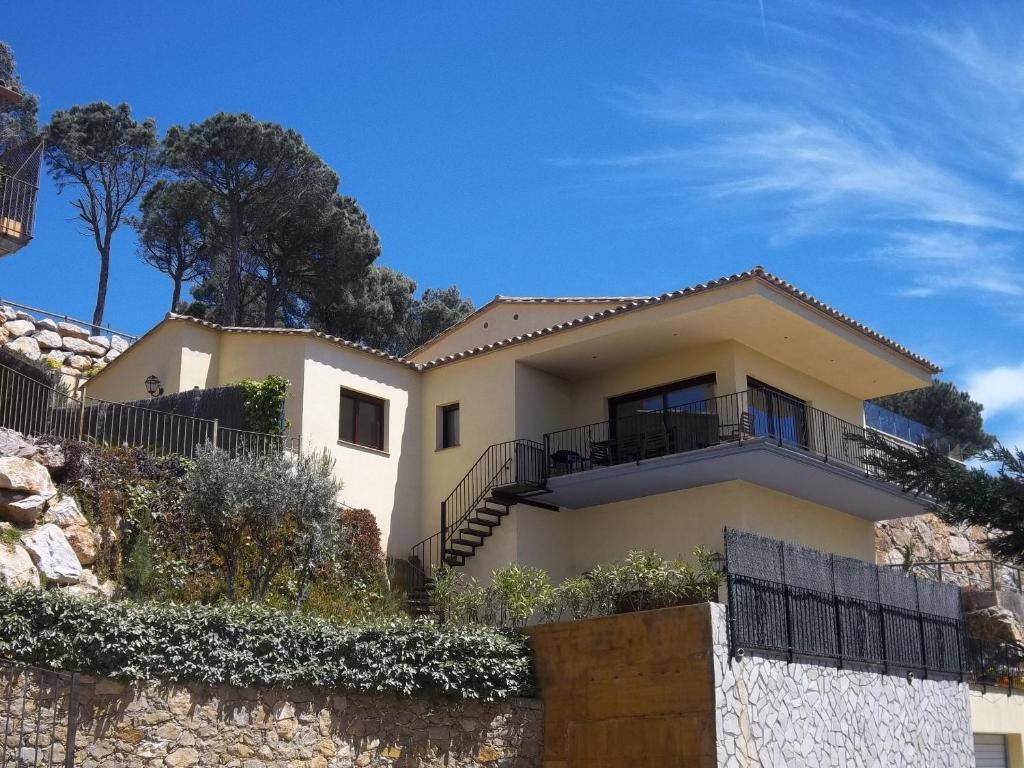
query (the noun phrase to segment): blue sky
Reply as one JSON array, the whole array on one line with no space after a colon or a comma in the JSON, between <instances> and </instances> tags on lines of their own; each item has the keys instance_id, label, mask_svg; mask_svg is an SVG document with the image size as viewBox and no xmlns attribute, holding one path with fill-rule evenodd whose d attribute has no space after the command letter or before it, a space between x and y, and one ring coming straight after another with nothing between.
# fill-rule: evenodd
<instances>
[{"instance_id":1,"label":"blue sky","mask_svg":"<svg viewBox=\"0 0 1024 768\"><path fill-rule=\"evenodd\" d=\"M654 294L759 264L943 365L948 376L986 403L989 426L1008 442L1024 445L1024 255L1024 41L1024 7L1010 4L673 1L628 5L606 2L554 3L102 3L77 2L21 3L6 10L3 37L14 46L24 81L41 96L42 112L93 100L128 101L138 116L153 116L160 127L200 120L218 110L247 112L294 127L341 174L343 191L360 199L383 240L383 263L409 273L423 287L457 284L480 304L496 294ZM73 221L70 206L44 180L35 242L17 255L0 261L0 295L82 316L91 314L97 255ZM117 240L106 320L129 331L142 331L162 317L170 298L170 282L138 261L128 231Z\"/></svg>"}]
</instances>

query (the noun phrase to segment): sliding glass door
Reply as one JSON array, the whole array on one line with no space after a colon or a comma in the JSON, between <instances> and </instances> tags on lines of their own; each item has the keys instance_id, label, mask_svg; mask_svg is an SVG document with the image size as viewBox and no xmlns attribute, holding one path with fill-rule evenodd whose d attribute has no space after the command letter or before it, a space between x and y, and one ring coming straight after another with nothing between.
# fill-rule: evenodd
<instances>
[{"instance_id":1,"label":"sliding glass door","mask_svg":"<svg viewBox=\"0 0 1024 768\"><path fill-rule=\"evenodd\" d=\"M747 382L748 388L749 408L754 434L763 437L769 437L787 444L807 448L808 444L808 426L806 402L783 391L772 387L749 376Z\"/></svg>"}]
</instances>

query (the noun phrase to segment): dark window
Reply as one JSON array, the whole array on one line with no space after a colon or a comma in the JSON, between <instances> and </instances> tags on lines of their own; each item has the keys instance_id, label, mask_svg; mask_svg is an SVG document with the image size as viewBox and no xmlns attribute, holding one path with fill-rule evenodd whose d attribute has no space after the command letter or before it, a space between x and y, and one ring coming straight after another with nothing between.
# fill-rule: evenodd
<instances>
[{"instance_id":1,"label":"dark window","mask_svg":"<svg viewBox=\"0 0 1024 768\"><path fill-rule=\"evenodd\" d=\"M749 393L749 406L755 434L775 438L783 442L805 447L808 443L807 414L806 402L779 389L770 386L749 376L747 382Z\"/></svg>"},{"instance_id":2,"label":"dark window","mask_svg":"<svg viewBox=\"0 0 1024 768\"><path fill-rule=\"evenodd\" d=\"M446 448L456 446L460 444L460 411L459 404L446 405L441 408L441 448Z\"/></svg>"},{"instance_id":3,"label":"dark window","mask_svg":"<svg viewBox=\"0 0 1024 768\"><path fill-rule=\"evenodd\" d=\"M341 393L340 408L339 439L348 442L384 451L384 401L370 396L343 389Z\"/></svg>"},{"instance_id":4,"label":"dark window","mask_svg":"<svg viewBox=\"0 0 1024 768\"><path fill-rule=\"evenodd\" d=\"M689 405L699 409L704 402L714 397L715 374L710 374L696 378L673 383L610 399L609 403L611 422L616 422L642 416L647 414L664 412L666 409Z\"/></svg>"}]
</instances>

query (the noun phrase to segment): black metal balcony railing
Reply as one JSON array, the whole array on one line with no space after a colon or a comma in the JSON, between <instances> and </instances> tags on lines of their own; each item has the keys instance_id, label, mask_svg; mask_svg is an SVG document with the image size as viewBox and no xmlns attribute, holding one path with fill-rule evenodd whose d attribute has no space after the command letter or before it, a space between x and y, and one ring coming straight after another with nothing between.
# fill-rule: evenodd
<instances>
[{"instance_id":1,"label":"black metal balcony railing","mask_svg":"<svg viewBox=\"0 0 1024 768\"><path fill-rule=\"evenodd\" d=\"M802 450L826 462L836 462L869 475L878 475L878 470L864 460L868 450L863 443L865 428L786 396L765 389L751 389L683 405L557 431L545 435L545 452L549 459L548 473L553 476L568 474L761 438L772 440L779 445Z\"/></svg>"},{"instance_id":2,"label":"black metal balcony railing","mask_svg":"<svg viewBox=\"0 0 1024 768\"><path fill-rule=\"evenodd\" d=\"M42 143L36 143L11 149L0 156L0 256L14 252L27 244L33 235Z\"/></svg>"}]
</instances>

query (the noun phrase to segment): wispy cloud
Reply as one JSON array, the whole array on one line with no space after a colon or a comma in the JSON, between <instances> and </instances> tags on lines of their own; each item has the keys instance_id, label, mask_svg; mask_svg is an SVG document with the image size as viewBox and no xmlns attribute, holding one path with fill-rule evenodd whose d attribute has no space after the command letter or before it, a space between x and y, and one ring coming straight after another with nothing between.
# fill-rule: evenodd
<instances>
[{"instance_id":1,"label":"wispy cloud","mask_svg":"<svg viewBox=\"0 0 1024 768\"><path fill-rule=\"evenodd\" d=\"M905 296L928 297L956 290L976 291L980 294L1011 298L1024 297L1024 273L1014 261L1015 245L973 233L963 234L945 231L893 232L888 243L872 252L879 262L903 265L910 270L910 285L900 292Z\"/></svg>"},{"instance_id":2,"label":"wispy cloud","mask_svg":"<svg viewBox=\"0 0 1024 768\"><path fill-rule=\"evenodd\" d=\"M770 240L856 231L865 235L865 254L903 277L902 295L926 297L968 288L975 296L1006 300L1024 297L1024 126L1024 47L960 20L944 28L856 15L839 25L831 10L805 2L785 20L773 17L766 23L784 39L777 52L760 56L739 49L706 78L615 96L616 105L663 137L658 147L566 163L640 181L646 194L657 188L667 197L686 197L691 205L755 205ZM864 34L837 35L855 22Z\"/></svg>"}]
</instances>

